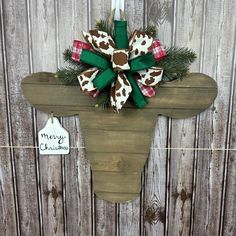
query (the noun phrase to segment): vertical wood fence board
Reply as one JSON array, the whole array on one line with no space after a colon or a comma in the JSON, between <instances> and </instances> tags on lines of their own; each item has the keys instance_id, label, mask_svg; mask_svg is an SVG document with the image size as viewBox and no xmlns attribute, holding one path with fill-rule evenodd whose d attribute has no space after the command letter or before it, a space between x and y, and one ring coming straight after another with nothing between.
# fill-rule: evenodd
<instances>
[{"instance_id":1,"label":"vertical wood fence board","mask_svg":"<svg viewBox=\"0 0 236 236\"><path fill-rule=\"evenodd\" d=\"M144 204L144 228L145 226L144 234L150 236L163 235L165 234L166 203L165 201L166 197L166 183L167 165L166 167L167 159L167 152L164 150L157 150L153 149L155 150L151 150L150 154L145 170L145 190L144 197L145 195ZM156 25L158 29L158 37L164 45L170 46L171 44L173 27L173 2L169 0L165 0L157 1L149 0L146 2L145 17L147 21L145 25ZM157 124L154 133L154 138L153 142L152 147L167 147L168 118L160 116L157 120ZM158 216L159 214L160 218L157 223L154 218ZM151 213L155 214L150 217ZM154 207L152 210L152 204Z\"/></svg>"},{"instance_id":2,"label":"vertical wood fence board","mask_svg":"<svg viewBox=\"0 0 236 236\"><path fill-rule=\"evenodd\" d=\"M235 226L236 218L236 193L235 195L236 187L236 151L229 151L228 156L226 179L225 183L226 183L225 197L224 199L223 219L221 219L223 224L222 228L222 235L227 235L231 236L236 235L236 224ZM234 48L231 49L234 53L232 60L232 72L231 76L232 80L232 95L231 93L233 103L232 106L232 114L228 114L232 116L227 119L231 120L231 127L228 127L229 132L229 148L236 149L236 47L235 42L234 44ZM234 43L236 38L236 28L234 33ZM234 23L236 20L234 18ZM228 143L225 144L228 145ZM233 27L232 30L233 32Z\"/></svg>"},{"instance_id":3,"label":"vertical wood fence board","mask_svg":"<svg viewBox=\"0 0 236 236\"><path fill-rule=\"evenodd\" d=\"M127 236L140 235L140 197L138 197L131 202L120 204L119 211L119 235L121 236L125 235Z\"/></svg>"},{"instance_id":4,"label":"vertical wood fence board","mask_svg":"<svg viewBox=\"0 0 236 236\"><path fill-rule=\"evenodd\" d=\"M144 17L145 13L144 8L144 1L140 0L126 0L125 3L125 15L128 22L129 31L132 32L136 29L142 29L144 25Z\"/></svg>"},{"instance_id":5,"label":"vertical wood fence board","mask_svg":"<svg viewBox=\"0 0 236 236\"><path fill-rule=\"evenodd\" d=\"M93 232L97 235L112 235L112 236L116 234L117 229L116 204L114 204L110 203L98 198L95 196L94 206L95 212L95 220L95 232ZM105 19L109 14L111 10L111 1L101 0L96 1L92 0L91 3L90 23L91 22L90 28L94 28L95 22L100 19Z\"/></svg>"},{"instance_id":6,"label":"vertical wood fence board","mask_svg":"<svg viewBox=\"0 0 236 236\"><path fill-rule=\"evenodd\" d=\"M235 14L235 5L234 1L225 1L209 2L206 3L206 16L205 35L203 39L205 43L204 48L203 57L205 64L203 64L203 72L212 76L217 80L219 90L217 98L214 104L213 108L200 115L200 119L198 141L200 147L224 148L226 145L227 118L229 110L230 81L231 77L233 52L232 49L235 42L233 31L235 27L235 20L233 21ZM205 152L199 151L197 158L197 167L198 165L196 192L193 227L193 235L219 235L220 223L223 171L225 152L221 151Z\"/></svg>"},{"instance_id":7,"label":"vertical wood fence board","mask_svg":"<svg viewBox=\"0 0 236 236\"><path fill-rule=\"evenodd\" d=\"M105 20L104 19L110 15L111 11L111 1L102 0L94 1L95 0L90 0L90 24L91 24L89 29L95 28L94 27L95 25L97 20L101 19Z\"/></svg>"},{"instance_id":8,"label":"vertical wood fence board","mask_svg":"<svg viewBox=\"0 0 236 236\"><path fill-rule=\"evenodd\" d=\"M223 235L232 236L236 235L236 229L235 225L236 217L235 213L236 211L236 196L235 192L236 186L236 164L235 151L233 151L229 153L228 171L227 176L227 184L225 202L224 214L223 229Z\"/></svg>"},{"instance_id":9,"label":"vertical wood fence board","mask_svg":"<svg viewBox=\"0 0 236 236\"><path fill-rule=\"evenodd\" d=\"M124 235L131 236L136 235L140 235L140 218L141 212L140 205L141 207L140 196L133 201L127 203L121 204L119 204L119 212L118 232L120 236ZM129 31L131 32L136 29L142 28L144 23L143 21L144 11L144 5L143 1L137 0L139 1L131 0L126 0L125 3L125 12L126 18L129 23L128 26Z\"/></svg>"},{"instance_id":10,"label":"vertical wood fence board","mask_svg":"<svg viewBox=\"0 0 236 236\"><path fill-rule=\"evenodd\" d=\"M236 218L236 196L235 192L236 188L236 155L235 151L230 151L229 154L228 163L226 187L225 199L223 200L225 201L223 217L223 233L222 235L232 236L236 235L236 224L235 226ZM235 95L234 104L234 108L232 118L233 116L233 120L231 128L230 147L232 149L236 149L236 118L235 120L236 114L236 97ZM234 90L236 89L235 87Z\"/></svg>"},{"instance_id":11,"label":"vertical wood fence board","mask_svg":"<svg viewBox=\"0 0 236 236\"><path fill-rule=\"evenodd\" d=\"M14 194L14 189L13 176L11 164L11 156L10 149L5 148L0 150L0 233L3 235L17 235L17 228L15 207ZM3 42L3 38L0 37L0 146L9 146L9 138L8 134L9 134L7 114L7 110L6 103L7 95L5 89L4 76L3 47L2 49ZM0 35L4 34L2 27L0 29Z\"/></svg>"},{"instance_id":12,"label":"vertical wood fence board","mask_svg":"<svg viewBox=\"0 0 236 236\"><path fill-rule=\"evenodd\" d=\"M17 1L4 1L3 7L4 15L6 45L7 67L9 90L10 111L8 115L11 116L12 137L13 137L12 143L16 146L25 145L34 145L32 134L31 108L24 98L21 92L20 85L21 79L29 73L29 67L28 63L29 59L28 54L27 23L26 6L26 2L21 0ZM20 230L22 235L39 235L39 225L37 193L37 184L35 170L35 158L33 149L15 149L14 152L15 167L17 183L17 198L19 209Z\"/></svg>"},{"instance_id":13,"label":"vertical wood fence board","mask_svg":"<svg viewBox=\"0 0 236 236\"><path fill-rule=\"evenodd\" d=\"M216 78L219 88L219 94L212 108L201 114L198 119L178 120L169 120L164 117L158 117L149 159L145 168L144 185L142 197L125 204L112 204L93 196L90 166L85 149L72 149L69 156L37 156L34 149L18 149L0 148L0 235L17 235L17 224L16 220L19 214L19 227L21 235L41 235L40 220L42 218L43 235L121 235L171 235L236 235L235 223L236 159L235 151L197 151L172 151L158 150L154 147L192 147L197 143L199 147L220 148L227 147L230 138L230 148L236 148L236 124L235 120L236 104L235 87L231 84L235 79L235 19L236 3L232 0L205 1L137 0L125 0L125 7L130 29L142 28L143 24L153 24L158 25L159 38L163 44L169 46L173 43L177 46L187 46L193 48L198 54L198 58L190 71L200 71ZM111 1L103 0L94 0L84 1L70 0L65 2L56 0L35 1L31 0L6 1L2 0L3 13L0 18L4 27L1 36L5 36L6 52L2 47L4 43L0 39L0 146L9 144L27 146L36 144L34 127L43 128L49 116L37 111L35 117L31 108L21 94L20 81L33 67L33 71L50 71L55 72L58 65L64 65L61 54L65 48L72 45L73 39L82 39L80 31L93 27L96 19L105 18L111 9ZM63 126L70 132L71 146L84 146L82 135L78 117L62 118ZM3 52L6 53L7 65L7 75L4 79ZM29 19L27 19L27 4L29 8ZM233 105L230 97L234 93ZM219 229L222 221L222 234ZM38 181L38 169L41 174ZM232 121L229 116L232 111ZM8 118L11 123L7 124Z\"/></svg>"},{"instance_id":14,"label":"vertical wood fence board","mask_svg":"<svg viewBox=\"0 0 236 236\"><path fill-rule=\"evenodd\" d=\"M116 234L116 205L109 202L107 202L96 197L95 200L95 214L96 220L95 231L95 235L104 236L108 235L115 236Z\"/></svg>"},{"instance_id":15,"label":"vertical wood fence board","mask_svg":"<svg viewBox=\"0 0 236 236\"><path fill-rule=\"evenodd\" d=\"M45 235L64 235L63 211L62 190L61 181L61 177L59 174L61 169L61 165L60 158L55 156L55 158L50 158L47 165L42 164L42 162L47 160L42 160L40 165L41 171L42 192L43 196L42 195L43 203L43 229Z\"/></svg>"},{"instance_id":16,"label":"vertical wood fence board","mask_svg":"<svg viewBox=\"0 0 236 236\"><path fill-rule=\"evenodd\" d=\"M165 195L166 173L166 150L159 150L154 148L163 147L167 146L166 145L167 132L166 121L164 120L158 121L162 117L158 117L157 124L155 128L154 140L153 140L148 161L146 165L145 186L145 194L144 217L145 235L156 235L159 231L158 235L164 235L165 219Z\"/></svg>"},{"instance_id":17,"label":"vertical wood fence board","mask_svg":"<svg viewBox=\"0 0 236 236\"><path fill-rule=\"evenodd\" d=\"M55 1L51 0L45 2L39 1L30 1L30 13L32 25L32 49L33 67L34 71L56 71L57 63L56 32L56 24ZM42 210L43 231L45 235L64 235L63 208L62 173L61 156L51 156L39 156L39 162L41 186ZM47 114L42 114L41 112L37 112L37 132L44 127L48 118Z\"/></svg>"},{"instance_id":18,"label":"vertical wood fence board","mask_svg":"<svg viewBox=\"0 0 236 236\"><path fill-rule=\"evenodd\" d=\"M91 189L91 174L88 158L85 154L85 150L80 148L78 149L71 149L69 155L64 156L65 168L65 178L64 182L65 186L65 209L66 231L67 235L92 235L93 224L92 220L93 216ZM88 1L79 2L74 0L64 2L60 2L58 7L59 11L58 15L59 25L59 30L58 34L59 40L59 47L60 67L65 66L62 55L64 50L72 45L74 39L78 39L83 40L81 32L88 30L88 8L89 6ZM70 135L70 145L74 147L76 146L83 147L84 145L80 128L78 117L67 117L63 119L63 127L69 131Z\"/></svg>"},{"instance_id":19,"label":"vertical wood fence board","mask_svg":"<svg viewBox=\"0 0 236 236\"><path fill-rule=\"evenodd\" d=\"M170 167L171 165L170 174L170 188L169 223L170 226L168 231L170 235L188 235L190 231L191 205L192 193L193 188L192 184L193 174L194 151L174 150L171 152ZM191 71L199 71L201 44L201 37L202 25L200 24L202 20L202 9L203 5L201 1L187 2L177 2L176 7L176 27L174 41L174 45L181 47L188 47L193 49L197 53L198 57L196 61L192 66ZM195 124L196 118L190 119L182 119L178 120L174 119L172 120L171 135L171 147L194 147L195 139Z\"/></svg>"}]
</instances>

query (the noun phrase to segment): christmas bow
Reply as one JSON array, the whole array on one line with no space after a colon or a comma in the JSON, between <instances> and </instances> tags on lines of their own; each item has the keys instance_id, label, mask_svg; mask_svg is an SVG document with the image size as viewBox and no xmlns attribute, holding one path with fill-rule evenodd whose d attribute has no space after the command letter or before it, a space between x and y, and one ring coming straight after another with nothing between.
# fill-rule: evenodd
<instances>
[{"instance_id":1,"label":"christmas bow","mask_svg":"<svg viewBox=\"0 0 236 236\"><path fill-rule=\"evenodd\" d=\"M151 36L139 31L135 31L128 41L127 34L127 21L114 21L114 36L115 40L105 32L96 30L91 30L87 33L83 32L84 37L88 44L83 43L82 51L79 57L79 60L84 63L94 66L77 76L82 89L85 92L96 94L100 91L109 86L110 86L110 97L112 107L117 111L120 110L130 96L131 96L137 107L142 108L148 103L144 95L150 97L155 95L155 91L152 87L157 85L160 81L162 77L163 70L155 66L155 60L156 58L150 50L152 51L156 48L153 43L153 39ZM162 57L165 51L161 49ZM94 51L90 51L90 45Z\"/></svg>"}]
</instances>

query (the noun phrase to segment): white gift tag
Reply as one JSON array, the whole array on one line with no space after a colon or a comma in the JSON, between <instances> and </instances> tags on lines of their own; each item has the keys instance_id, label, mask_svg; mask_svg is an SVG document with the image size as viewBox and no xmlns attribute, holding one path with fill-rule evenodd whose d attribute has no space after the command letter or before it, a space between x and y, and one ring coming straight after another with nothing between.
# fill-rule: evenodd
<instances>
[{"instance_id":1,"label":"white gift tag","mask_svg":"<svg viewBox=\"0 0 236 236\"><path fill-rule=\"evenodd\" d=\"M49 118L47 122L45 127L41 130L39 131L38 135L39 149L39 153L42 155L49 155L68 154L69 152L69 134L61 125L58 119L54 117L50 118Z\"/></svg>"}]
</instances>

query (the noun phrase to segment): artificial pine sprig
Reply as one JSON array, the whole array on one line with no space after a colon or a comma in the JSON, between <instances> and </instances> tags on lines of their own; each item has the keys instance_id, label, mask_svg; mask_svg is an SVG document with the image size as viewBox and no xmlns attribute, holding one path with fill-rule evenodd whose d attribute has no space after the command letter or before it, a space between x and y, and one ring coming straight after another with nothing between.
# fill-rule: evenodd
<instances>
[{"instance_id":1,"label":"artificial pine sprig","mask_svg":"<svg viewBox=\"0 0 236 236\"><path fill-rule=\"evenodd\" d=\"M72 53L72 49L71 48L67 48L63 53L63 60L69 64L69 66L62 68L58 69L56 73L56 76L62 84L71 85L76 85L79 83L77 77L78 75L89 68L90 68L90 66L84 65L79 63L71 58Z\"/></svg>"},{"instance_id":2,"label":"artificial pine sprig","mask_svg":"<svg viewBox=\"0 0 236 236\"><path fill-rule=\"evenodd\" d=\"M62 84L69 85L75 85L79 84L77 76L80 74L87 69L87 68L81 65L80 67L80 65L76 67L68 67L62 68L57 70L56 75L56 76L60 81Z\"/></svg>"},{"instance_id":3,"label":"artificial pine sprig","mask_svg":"<svg viewBox=\"0 0 236 236\"><path fill-rule=\"evenodd\" d=\"M112 32L112 28L109 26L107 18L106 20L104 20L101 19L97 21L95 25L95 28L100 31L103 31L109 34L109 35L113 35L111 34Z\"/></svg>"},{"instance_id":4,"label":"artificial pine sprig","mask_svg":"<svg viewBox=\"0 0 236 236\"><path fill-rule=\"evenodd\" d=\"M153 38L155 38L157 33L157 27L153 25L149 25L145 27L142 31L149 35L152 35Z\"/></svg>"},{"instance_id":5,"label":"artificial pine sprig","mask_svg":"<svg viewBox=\"0 0 236 236\"><path fill-rule=\"evenodd\" d=\"M111 14L104 20L100 19L101 20L96 21L95 28L96 29L100 31L103 31L107 33L112 37L113 37L113 29L112 27L114 15L114 9Z\"/></svg>"},{"instance_id":6,"label":"artificial pine sprig","mask_svg":"<svg viewBox=\"0 0 236 236\"><path fill-rule=\"evenodd\" d=\"M95 99L95 107L98 108L102 107L104 109L109 107L110 105L110 94L109 90L105 89L106 90L101 91L99 95L99 97L98 95Z\"/></svg>"},{"instance_id":7,"label":"artificial pine sprig","mask_svg":"<svg viewBox=\"0 0 236 236\"><path fill-rule=\"evenodd\" d=\"M71 58L72 54L72 49L71 47L64 50L66 51L63 52L63 56L64 62L66 62L73 66L77 66L80 64L76 61L75 61Z\"/></svg>"},{"instance_id":8,"label":"artificial pine sprig","mask_svg":"<svg viewBox=\"0 0 236 236\"><path fill-rule=\"evenodd\" d=\"M172 80L180 78L181 79L187 75L189 71L189 66L194 62L197 57L195 52L192 50L187 48L169 47L171 48L167 48L166 52L167 54L163 59L157 62L157 66L158 66L164 69L163 74L162 80L165 81L172 81Z\"/></svg>"}]
</instances>

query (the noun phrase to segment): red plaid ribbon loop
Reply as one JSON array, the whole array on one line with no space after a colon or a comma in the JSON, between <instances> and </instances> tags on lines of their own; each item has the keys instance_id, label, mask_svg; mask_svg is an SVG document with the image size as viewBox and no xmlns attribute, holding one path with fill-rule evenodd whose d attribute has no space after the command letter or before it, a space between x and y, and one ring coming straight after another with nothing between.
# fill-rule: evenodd
<instances>
[{"instance_id":1,"label":"red plaid ribbon loop","mask_svg":"<svg viewBox=\"0 0 236 236\"><path fill-rule=\"evenodd\" d=\"M79 61L78 62L80 61L80 56L82 52L83 49L91 50L93 48L90 46L91 45L82 41L76 40L74 40L73 45L72 54L71 58L75 61Z\"/></svg>"},{"instance_id":2,"label":"red plaid ribbon loop","mask_svg":"<svg viewBox=\"0 0 236 236\"><path fill-rule=\"evenodd\" d=\"M160 40L156 39L158 40L153 41L153 43L149 50L153 53L154 59L157 61L161 60L162 58L166 56L166 52L164 47L160 42Z\"/></svg>"},{"instance_id":3,"label":"red plaid ribbon loop","mask_svg":"<svg viewBox=\"0 0 236 236\"><path fill-rule=\"evenodd\" d=\"M141 82L140 83L138 79L137 82L137 83L143 95L147 97L151 97L155 96L156 93L154 88L152 87L143 85Z\"/></svg>"}]
</instances>

